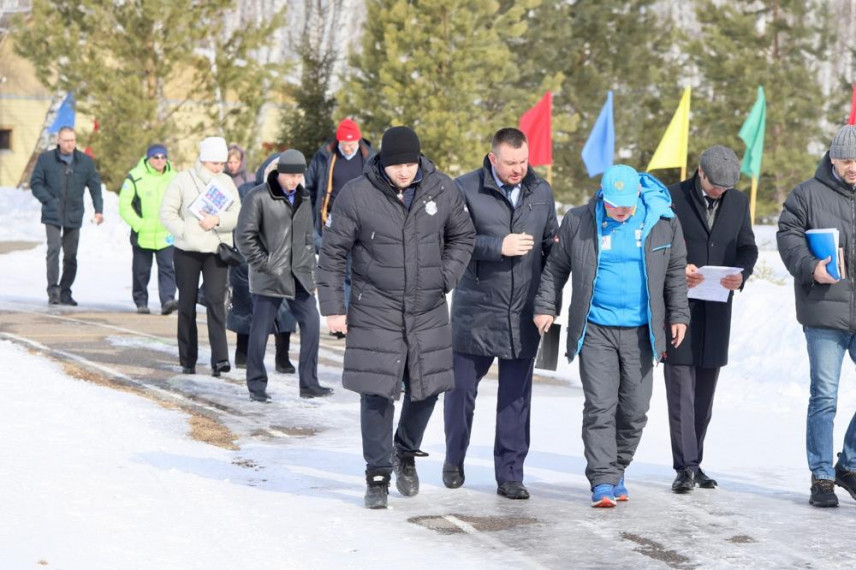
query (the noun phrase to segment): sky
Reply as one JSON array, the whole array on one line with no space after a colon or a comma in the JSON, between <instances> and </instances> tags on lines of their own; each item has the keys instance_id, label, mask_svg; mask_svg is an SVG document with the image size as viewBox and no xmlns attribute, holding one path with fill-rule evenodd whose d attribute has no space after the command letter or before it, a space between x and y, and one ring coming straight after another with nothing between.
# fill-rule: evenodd
<instances>
[{"instance_id":1,"label":"sky","mask_svg":"<svg viewBox=\"0 0 856 570\"><path fill-rule=\"evenodd\" d=\"M363 508L365 484L359 432L359 396L341 388L341 368L322 365L320 382L338 388L329 399L301 400L294 389L294 377L271 374L272 405L264 406L247 401L240 370L226 374L227 383L204 374L180 377L174 338L108 337L116 347L155 342L176 365L173 384L230 401L247 415L243 421L290 422L322 428L312 437L242 438L231 451L190 439L187 415L138 396L68 376L47 347L38 347L7 333L8 313L57 314L47 305L44 278L45 237L37 203L27 191L0 188L0 241L38 241L36 248L0 255L0 539L0 568L123 569L248 568L546 568L853 567L856 555L846 540L856 520L856 502L839 489L840 509L822 510L808 506L809 475L804 448L808 371L804 337L794 315L792 284L775 250L775 227L756 227L760 256L755 274L735 300L729 365L721 373L703 466L721 487L678 496L669 490L673 477L661 366L657 367L648 425L626 477L631 499L615 509L592 509L580 436L583 400L576 363L561 363L551 382L537 383L533 389L531 447L525 470L530 501L512 501L496 496L492 454L496 383L485 379L479 394L464 488L448 491L441 481L444 447L441 397L421 447L431 455L416 462L422 483L418 496L404 499L392 486L386 512ZM94 226L88 197L74 295L81 306L61 309L64 316L86 311L132 312L130 273L131 256L127 227L119 218L116 194L105 194L105 224ZM856 405L854 364L844 361L834 444L837 451ZM205 341L200 344L200 363L209 359Z\"/></svg>"}]
</instances>

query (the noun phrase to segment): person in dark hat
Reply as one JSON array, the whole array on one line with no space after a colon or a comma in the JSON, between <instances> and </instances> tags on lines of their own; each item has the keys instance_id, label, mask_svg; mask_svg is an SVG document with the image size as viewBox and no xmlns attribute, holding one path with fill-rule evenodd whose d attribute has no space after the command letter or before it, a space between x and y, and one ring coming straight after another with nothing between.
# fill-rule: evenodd
<instances>
[{"instance_id":1,"label":"person in dark hat","mask_svg":"<svg viewBox=\"0 0 856 570\"><path fill-rule=\"evenodd\" d=\"M386 508L389 482L394 470L398 492L411 497L420 491L414 457L427 455L418 448L439 394L454 387L450 323L446 294L453 289L468 264L476 235L456 184L421 153L420 139L412 129L403 126L389 128L383 135L380 153L371 158L363 174L343 187L328 218L318 266L319 305L331 331L348 332L342 385L361 394L361 430L367 485L365 504L367 508ZM351 300L346 312L344 286L347 256L353 255ZM394 403L404 389L401 417L393 434Z\"/></svg>"},{"instance_id":2,"label":"person in dark hat","mask_svg":"<svg viewBox=\"0 0 856 570\"><path fill-rule=\"evenodd\" d=\"M669 187L674 209L681 224L687 248L686 280L690 292L705 279L697 269L703 266L740 267L741 272L722 278L721 285L732 292L741 291L752 273L758 254L750 218L748 197L736 188L740 174L740 163L734 151L724 146L716 145L705 150L700 156L698 169L691 178ZM733 292L725 303L689 298L691 318L684 342L670 353L663 368L668 406L673 466L677 474L672 486L674 493L686 493L697 487L712 489L718 484L701 469L705 436L712 416L714 395L721 367L727 365Z\"/></svg>"},{"instance_id":3,"label":"person in dark hat","mask_svg":"<svg viewBox=\"0 0 856 570\"><path fill-rule=\"evenodd\" d=\"M167 187L176 174L169 159L166 147L161 144L152 144L138 163L126 176L119 195L119 214L131 228L132 262L132 296L138 314L149 314L148 299L148 284L150 280L153 258L157 261L158 275L158 292L162 315L169 315L179 307L175 299L176 283L173 259L174 251L174 238L160 221L160 206Z\"/></svg>"},{"instance_id":4,"label":"person in dark hat","mask_svg":"<svg viewBox=\"0 0 856 570\"><path fill-rule=\"evenodd\" d=\"M265 182L250 191L243 202L235 233L237 245L249 265L249 285L253 300L253 311L247 350L246 380L251 400L266 403L272 399L267 391L268 379L264 359L268 336L273 328L282 302L286 302L300 329L300 351L298 368L300 396L306 398L329 396L333 389L319 385L317 372L320 329L320 319L314 294L316 264L313 240L313 228L309 196L302 184L307 162L301 152L291 149L280 154L275 171L269 173Z\"/></svg>"},{"instance_id":5,"label":"person in dark hat","mask_svg":"<svg viewBox=\"0 0 856 570\"><path fill-rule=\"evenodd\" d=\"M856 216L853 205L856 194L856 126L846 124L838 130L816 170L814 177L799 184L785 201L778 225L777 240L779 254L793 277L797 320L802 325L807 342L810 370L810 394L807 417L806 443L808 463L811 473L810 504L817 507L837 507L839 502L833 488L838 484L856 500L856 414L850 421L838 459L833 466L833 426L836 410L841 367L845 352L849 351L851 359L856 360L856 289L848 273L856 269ZM839 254L843 255L845 275L840 281L832 276L826 268L832 258L817 259L808 246L806 232L812 229L836 229L839 233Z\"/></svg>"}]
</instances>

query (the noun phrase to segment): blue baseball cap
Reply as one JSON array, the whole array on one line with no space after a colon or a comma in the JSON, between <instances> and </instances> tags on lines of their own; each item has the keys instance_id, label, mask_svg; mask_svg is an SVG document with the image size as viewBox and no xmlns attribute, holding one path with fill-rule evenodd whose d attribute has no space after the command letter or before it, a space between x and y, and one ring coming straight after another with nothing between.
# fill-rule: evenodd
<instances>
[{"instance_id":1,"label":"blue baseball cap","mask_svg":"<svg viewBox=\"0 0 856 570\"><path fill-rule=\"evenodd\" d=\"M602 178L601 185L604 202L613 207L631 207L636 206L640 189L640 177L636 170L629 166L625 165L614 165L605 172Z\"/></svg>"}]
</instances>

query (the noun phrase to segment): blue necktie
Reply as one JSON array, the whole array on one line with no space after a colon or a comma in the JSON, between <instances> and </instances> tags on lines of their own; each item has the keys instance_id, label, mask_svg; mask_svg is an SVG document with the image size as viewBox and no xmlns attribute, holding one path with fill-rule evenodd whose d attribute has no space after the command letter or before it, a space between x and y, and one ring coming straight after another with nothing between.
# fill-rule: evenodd
<instances>
[{"instance_id":1,"label":"blue necktie","mask_svg":"<svg viewBox=\"0 0 856 570\"><path fill-rule=\"evenodd\" d=\"M512 198L512 194L515 187L516 186L505 184L504 183L501 187L505 192L507 199L513 204Z\"/></svg>"}]
</instances>

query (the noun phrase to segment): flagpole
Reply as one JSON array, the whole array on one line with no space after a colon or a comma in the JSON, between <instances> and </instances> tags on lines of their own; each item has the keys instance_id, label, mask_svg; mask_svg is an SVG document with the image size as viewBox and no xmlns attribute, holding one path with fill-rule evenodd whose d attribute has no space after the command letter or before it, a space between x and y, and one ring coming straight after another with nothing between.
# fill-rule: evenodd
<instances>
[{"instance_id":1,"label":"flagpole","mask_svg":"<svg viewBox=\"0 0 856 570\"><path fill-rule=\"evenodd\" d=\"M686 180L687 167L685 163L681 168L680 181Z\"/></svg>"},{"instance_id":2,"label":"flagpole","mask_svg":"<svg viewBox=\"0 0 856 570\"><path fill-rule=\"evenodd\" d=\"M750 196L750 224L754 226L756 205L757 187L758 178L753 176L752 178Z\"/></svg>"},{"instance_id":3,"label":"flagpole","mask_svg":"<svg viewBox=\"0 0 856 570\"><path fill-rule=\"evenodd\" d=\"M548 184L552 187L552 164L548 164L547 167L547 180Z\"/></svg>"}]
</instances>

